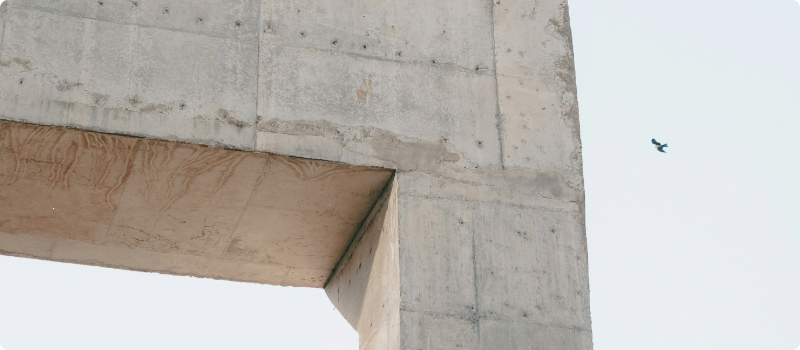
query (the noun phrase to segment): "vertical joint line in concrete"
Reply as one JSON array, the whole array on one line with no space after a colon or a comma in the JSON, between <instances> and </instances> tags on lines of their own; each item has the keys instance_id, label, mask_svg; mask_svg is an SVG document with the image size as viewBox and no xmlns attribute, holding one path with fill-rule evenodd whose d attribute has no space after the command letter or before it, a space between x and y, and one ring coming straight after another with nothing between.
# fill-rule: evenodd
<instances>
[{"instance_id":1,"label":"vertical joint line in concrete","mask_svg":"<svg viewBox=\"0 0 800 350\"><path fill-rule=\"evenodd\" d=\"M494 73L495 85L496 106L495 111L496 127L498 136L500 163L501 169L505 169L504 139L502 129L502 117L500 109L499 87L497 65L497 47L496 42L494 10L495 0L489 0L490 4L491 18L492 18L491 29L493 52L492 61Z\"/></svg>"},{"instance_id":2,"label":"vertical joint line in concrete","mask_svg":"<svg viewBox=\"0 0 800 350\"><path fill-rule=\"evenodd\" d=\"M473 289L475 301L475 308L474 313L477 336L478 344L476 344L476 348L480 346L480 316L479 297L477 283L478 276L477 271L477 262L476 239L476 234L474 224L471 225L472 241L472 251L473 255L472 259L473 269Z\"/></svg>"},{"instance_id":3,"label":"vertical joint line in concrete","mask_svg":"<svg viewBox=\"0 0 800 350\"><path fill-rule=\"evenodd\" d=\"M265 165L261 168L261 172L258 177L255 184L252 189L245 204L244 208L240 212L231 234L228 238L228 240L225 244L225 249L219 254L218 258L223 258L225 254L230 248L233 241L233 235L237 230L245 211L249 208L250 203L255 194L260 187L263 179L265 175L269 170L271 165L272 159L268 154L265 158Z\"/></svg>"},{"instance_id":4,"label":"vertical joint line in concrete","mask_svg":"<svg viewBox=\"0 0 800 350\"><path fill-rule=\"evenodd\" d=\"M0 53L2 53L3 49L4 38L4 34L6 25L6 21L5 18L3 18L2 21L2 26L0 26ZM0 14L0 17L6 17L8 12L8 8L6 8L6 13L4 14Z\"/></svg>"},{"instance_id":5,"label":"vertical joint line in concrete","mask_svg":"<svg viewBox=\"0 0 800 350\"><path fill-rule=\"evenodd\" d=\"M262 25L263 21L262 16L263 15L262 6L263 1L259 1L258 4L257 23L256 27L257 35L257 41L256 45L257 51L256 73L256 85L255 90L256 94L255 109L256 118L254 123L253 150L257 149L258 130L260 110L259 112L260 88L260 66L261 62L260 59L262 36L263 32Z\"/></svg>"}]
</instances>

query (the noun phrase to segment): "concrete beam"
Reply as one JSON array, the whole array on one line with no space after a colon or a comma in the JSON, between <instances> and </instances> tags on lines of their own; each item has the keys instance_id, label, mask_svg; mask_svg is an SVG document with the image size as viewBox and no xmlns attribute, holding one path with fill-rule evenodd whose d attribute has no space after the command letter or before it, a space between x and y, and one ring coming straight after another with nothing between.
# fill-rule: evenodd
<instances>
[{"instance_id":1,"label":"concrete beam","mask_svg":"<svg viewBox=\"0 0 800 350\"><path fill-rule=\"evenodd\" d=\"M292 286L322 287L380 194L393 171L386 169L360 167L267 154L228 150L195 145L4 121L0 121L0 253L53 260L147 271Z\"/></svg>"}]
</instances>

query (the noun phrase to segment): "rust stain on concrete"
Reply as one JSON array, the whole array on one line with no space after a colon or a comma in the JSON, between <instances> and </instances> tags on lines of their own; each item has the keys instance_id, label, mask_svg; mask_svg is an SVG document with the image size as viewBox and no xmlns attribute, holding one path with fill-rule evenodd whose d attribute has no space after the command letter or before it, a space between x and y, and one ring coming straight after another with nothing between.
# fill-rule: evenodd
<instances>
[{"instance_id":1,"label":"rust stain on concrete","mask_svg":"<svg viewBox=\"0 0 800 350\"><path fill-rule=\"evenodd\" d=\"M372 75L369 75L368 78L362 80L362 86L356 90L357 97L359 101L363 102L367 102L367 97L375 97L372 93L373 86Z\"/></svg>"}]
</instances>

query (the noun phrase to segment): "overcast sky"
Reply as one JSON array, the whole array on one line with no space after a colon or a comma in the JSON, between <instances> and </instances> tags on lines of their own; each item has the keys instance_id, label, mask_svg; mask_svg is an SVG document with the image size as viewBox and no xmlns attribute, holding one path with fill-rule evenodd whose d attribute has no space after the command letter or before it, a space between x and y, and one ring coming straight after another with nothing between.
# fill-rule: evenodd
<instances>
[{"instance_id":1,"label":"overcast sky","mask_svg":"<svg viewBox=\"0 0 800 350\"><path fill-rule=\"evenodd\" d=\"M795 0L570 0L575 50L585 168L592 320L595 350L734 349L794 350L800 343L800 153L798 147L800 124L800 6ZM666 155L656 152L649 143L651 138L669 144Z\"/></svg>"},{"instance_id":2,"label":"overcast sky","mask_svg":"<svg viewBox=\"0 0 800 350\"><path fill-rule=\"evenodd\" d=\"M798 150L800 123L800 4L793 0L570 0L576 60L585 169L593 331L596 350L708 350L800 350L800 180L800 156ZM6 257L0 257L0 343L6 350L187 349L303 349L357 350L357 336L319 289L289 288L142 273ZM666 154L657 153L650 143L651 137L669 145Z\"/></svg>"}]
</instances>

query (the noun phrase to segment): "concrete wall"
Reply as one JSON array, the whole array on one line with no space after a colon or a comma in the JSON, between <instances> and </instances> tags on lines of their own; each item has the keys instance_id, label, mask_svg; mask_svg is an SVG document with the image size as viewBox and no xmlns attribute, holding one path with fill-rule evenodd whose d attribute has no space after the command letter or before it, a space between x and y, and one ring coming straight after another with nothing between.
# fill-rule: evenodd
<instances>
[{"instance_id":1,"label":"concrete wall","mask_svg":"<svg viewBox=\"0 0 800 350\"><path fill-rule=\"evenodd\" d=\"M345 278L363 281L361 305L378 305L371 295L382 295L394 311L357 318L381 320L385 339L398 339L392 346L403 349L592 349L591 341L580 138L569 14L566 0L469 0L447 1L411 0L284 0L193 1L183 0L8 0L2 15L4 26L0 47L0 117L5 119L221 146L232 148L397 169L392 192L396 211L396 242L383 246L384 239L395 240L393 231L363 226L364 237L380 236L379 243L366 238L350 249L356 252L372 245L393 253L391 264L381 260L381 269L396 263L399 291L384 277L351 270L356 261L341 264L327 291ZM362 348L380 348L372 334L345 312L362 336ZM336 295L344 311L353 300Z\"/></svg>"}]
</instances>

